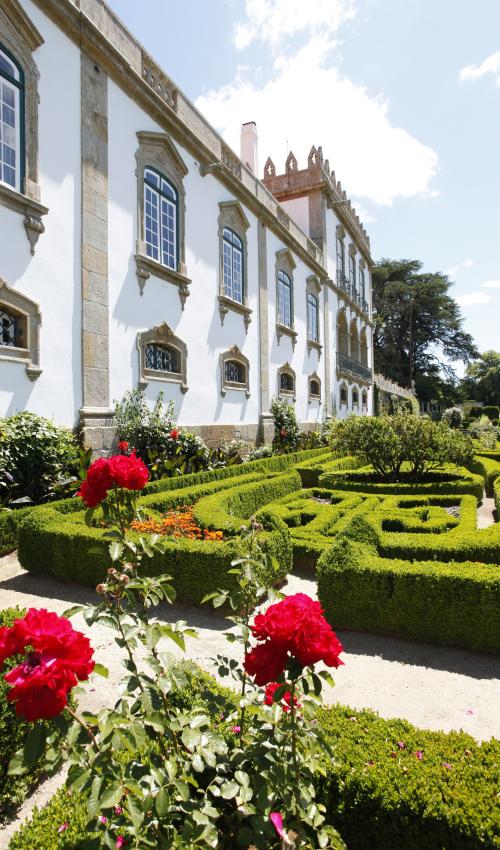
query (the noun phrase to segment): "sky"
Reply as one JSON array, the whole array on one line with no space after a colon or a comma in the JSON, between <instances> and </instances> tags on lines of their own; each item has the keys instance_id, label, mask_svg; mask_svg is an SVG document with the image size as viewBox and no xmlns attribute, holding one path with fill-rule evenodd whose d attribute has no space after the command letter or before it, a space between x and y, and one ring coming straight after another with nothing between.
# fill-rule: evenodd
<instances>
[{"instance_id":1,"label":"sky","mask_svg":"<svg viewBox=\"0 0 500 850\"><path fill-rule=\"evenodd\" d=\"M444 271L454 283L451 292L461 305L467 331L472 334L480 350L500 349L500 0L222 0L107 0L115 12L238 154L241 123L253 120L258 124L260 176L268 155L282 174L288 150L292 150L303 168L312 145L320 146L355 206L370 235L373 258L421 259L425 271Z\"/></svg>"}]
</instances>

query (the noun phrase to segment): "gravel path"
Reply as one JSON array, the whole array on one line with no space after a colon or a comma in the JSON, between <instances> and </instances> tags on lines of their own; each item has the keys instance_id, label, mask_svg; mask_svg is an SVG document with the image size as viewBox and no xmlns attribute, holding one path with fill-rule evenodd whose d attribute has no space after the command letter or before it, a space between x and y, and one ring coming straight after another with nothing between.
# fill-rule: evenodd
<instances>
[{"instance_id":1,"label":"gravel path","mask_svg":"<svg viewBox=\"0 0 500 850\"><path fill-rule=\"evenodd\" d=\"M344 630L338 632L345 649L344 666L335 671L335 689L327 688L324 693L326 702L346 704L358 709L367 708L375 710L383 717L402 717L423 728L446 731L463 729L480 741L500 736L500 658L491 655L379 635ZM57 581L49 577L30 575L21 568L14 553L0 560L0 606L46 607L60 614L71 605L94 601L96 597L91 589ZM223 639L227 623L219 613L205 606L201 608L176 604L157 608L159 618L171 621L184 620L198 631L199 639L188 639L188 656L210 672L216 672L211 658L219 653L237 658L237 647ZM118 681L121 675L120 652L114 643L113 633L105 626L87 627L80 615L72 619L75 627L87 633L94 648L96 659L107 666L110 672L108 679L96 678L79 698L80 708L93 711L112 704L116 697ZM0 850L5 850L18 822L29 815L34 804L41 805L52 796L62 777L56 777L44 785L24 804L17 821L0 830ZM304 592L315 597L317 584L310 577L291 575L283 590L287 593ZM182 654L171 644L171 652Z\"/></svg>"}]
</instances>

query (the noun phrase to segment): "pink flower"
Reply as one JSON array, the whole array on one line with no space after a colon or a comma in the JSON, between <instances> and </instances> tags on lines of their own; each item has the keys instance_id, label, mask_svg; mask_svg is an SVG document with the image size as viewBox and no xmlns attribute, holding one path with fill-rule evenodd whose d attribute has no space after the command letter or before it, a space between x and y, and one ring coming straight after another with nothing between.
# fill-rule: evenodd
<instances>
[{"instance_id":1,"label":"pink flower","mask_svg":"<svg viewBox=\"0 0 500 850\"><path fill-rule=\"evenodd\" d=\"M397 747L402 750L403 749L407 748L406 747L405 743L402 741L398 741L397 743Z\"/></svg>"},{"instance_id":2,"label":"pink flower","mask_svg":"<svg viewBox=\"0 0 500 850\"><path fill-rule=\"evenodd\" d=\"M466 715L473 715L473 713L474 713L472 709L468 709L466 713L468 714Z\"/></svg>"},{"instance_id":3,"label":"pink flower","mask_svg":"<svg viewBox=\"0 0 500 850\"><path fill-rule=\"evenodd\" d=\"M117 805L117 806L114 807L114 812L116 816L120 816L123 812L123 811L122 807Z\"/></svg>"},{"instance_id":4,"label":"pink flower","mask_svg":"<svg viewBox=\"0 0 500 850\"><path fill-rule=\"evenodd\" d=\"M417 759L419 760L423 760L423 751L419 750L417 750L414 754Z\"/></svg>"},{"instance_id":5,"label":"pink flower","mask_svg":"<svg viewBox=\"0 0 500 850\"><path fill-rule=\"evenodd\" d=\"M270 812L269 818L275 829L279 837L282 838L284 837L283 823L283 819L281 813L277 812Z\"/></svg>"},{"instance_id":6,"label":"pink flower","mask_svg":"<svg viewBox=\"0 0 500 850\"><path fill-rule=\"evenodd\" d=\"M108 820L107 816L101 815L98 819L100 823L105 824L107 824Z\"/></svg>"},{"instance_id":7,"label":"pink flower","mask_svg":"<svg viewBox=\"0 0 500 850\"><path fill-rule=\"evenodd\" d=\"M125 844L125 840L123 836L122 835L118 835L115 845L116 848L122 848Z\"/></svg>"},{"instance_id":8,"label":"pink flower","mask_svg":"<svg viewBox=\"0 0 500 850\"><path fill-rule=\"evenodd\" d=\"M447 762L443 762L442 765L445 769L451 770L452 768L451 764Z\"/></svg>"},{"instance_id":9,"label":"pink flower","mask_svg":"<svg viewBox=\"0 0 500 850\"><path fill-rule=\"evenodd\" d=\"M235 725L231 727L231 731L235 734L239 734L241 732L241 728L239 725Z\"/></svg>"},{"instance_id":10,"label":"pink flower","mask_svg":"<svg viewBox=\"0 0 500 850\"><path fill-rule=\"evenodd\" d=\"M59 834L65 832L68 828L70 823L66 822L62 824L61 824L58 829L57 831Z\"/></svg>"}]
</instances>

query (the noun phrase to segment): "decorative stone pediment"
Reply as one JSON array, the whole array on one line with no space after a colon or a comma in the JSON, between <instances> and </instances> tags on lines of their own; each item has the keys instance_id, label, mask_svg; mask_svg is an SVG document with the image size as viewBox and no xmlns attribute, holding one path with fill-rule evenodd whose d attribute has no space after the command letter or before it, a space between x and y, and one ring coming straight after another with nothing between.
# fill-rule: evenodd
<instances>
[{"instance_id":1,"label":"decorative stone pediment","mask_svg":"<svg viewBox=\"0 0 500 850\"><path fill-rule=\"evenodd\" d=\"M140 131L137 135L139 141L140 147L136 155L138 165L150 165L164 171L165 175L175 182L187 175L188 169L168 135L164 133Z\"/></svg>"},{"instance_id":2,"label":"decorative stone pediment","mask_svg":"<svg viewBox=\"0 0 500 850\"><path fill-rule=\"evenodd\" d=\"M219 223L221 227L227 226L233 229L237 233L242 231L244 232L249 229L250 224L240 203L235 200L220 202L219 204L220 214L219 219Z\"/></svg>"},{"instance_id":3,"label":"decorative stone pediment","mask_svg":"<svg viewBox=\"0 0 500 850\"><path fill-rule=\"evenodd\" d=\"M289 249L282 249L276 252L276 270L280 269L286 272L291 276L293 275L293 272L296 267L296 263L292 254Z\"/></svg>"}]
</instances>

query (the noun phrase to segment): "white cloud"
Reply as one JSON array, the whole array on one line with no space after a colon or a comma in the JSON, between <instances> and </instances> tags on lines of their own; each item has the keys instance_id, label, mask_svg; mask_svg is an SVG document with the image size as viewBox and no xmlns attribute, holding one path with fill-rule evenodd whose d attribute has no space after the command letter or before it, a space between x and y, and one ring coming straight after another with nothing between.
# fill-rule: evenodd
<instances>
[{"instance_id":1,"label":"white cloud","mask_svg":"<svg viewBox=\"0 0 500 850\"><path fill-rule=\"evenodd\" d=\"M492 73L496 78L496 84L500 86L500 50L487 57L480 65L471 65L463 67L460 72L460 79L465 80L469 79L474 80L481 78Z\"/></svg>"},{"instance_id":2,"label":"white cloud","mask_svg":"<svg viewBox=\"0 0 500 850\"><path fill-rule=\"evenodd\" d=\"M477 305L487 303L491 301L491 296L479 291L470 293L457 297L457 301L460 306L464 306Z\"/></svg>"},{"instance_id":3,"label":"white cloud","mask_svg":"<svg viewBox=\"0 0 500 850\"><path fill-rule=\"evenodd\" d=\"M473 265L472 259L466 259L462 261L451 267L445 271L445 274L450 277L454 277L461 271L470 269Z\"/></svg>"},{"instance_id":4,"label":"white cloud","mask_svg":"<svg viewBox=\"0 0 500 850\"><path fill-rule=\"evenodd\" d=\"M335 66L335 46L330 37L312 35L302 48L289 55L282 51L266 82L256 82L248 67L239 68L235 80L219 89L210 91L198 98L196 105L219 130L234 150L239 151L240 124L252 120L256 121L259 137L260 175L267 156L271 156L279 173L283 172L288 150L294 150L300 168L305 167L307 155L312 145L322 145L324 153L349 194L381 204L391 204L395 199L430 193L430 183L438 168L438 156L432 148L420 142L404 129L392 125L389 116L389 103L383 95L374 95L364 87L343 76ZM310 9L315 3L300 0L300 4ZM278 0L271 7L285 8L283 1ZM267 9L272 5L259 0L259 4Z\"/></svg>"},{"instance_id":5,"label":"white cloud","mask_svg":"<svg viewBox=\"0 0 500 850\"><path fill-rule=\"evenodd\" d=\"M500 280L487 280L481 284L482 287L492 289L500 289Z\"/></svg>"},{"instance_id":6,"label":"white cloud","mask_svg":"<svg viewBox=\"0 0 500 850\"><path fill-rule=\"evenodd\" d=\"M235 44L238 49L244 49L257 39L265 41L274 46L299 33L306 30L312 35L320 34L326 37L333 35L343 23L353 18L355 14L354 0L292 0L245 0L245 19L236 25L235 34Z\"/></svg>"}]
</instances>

